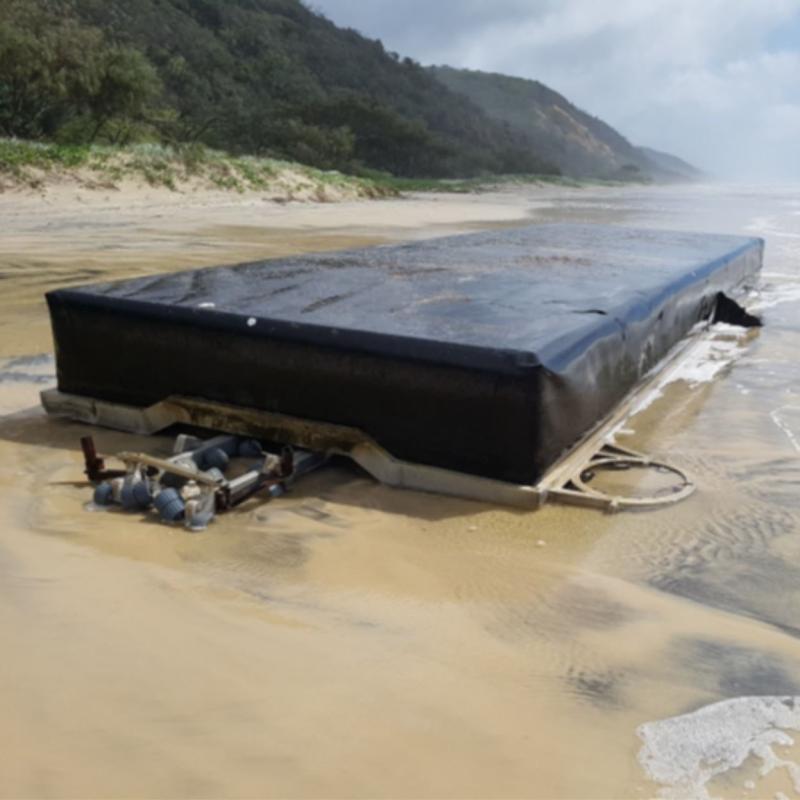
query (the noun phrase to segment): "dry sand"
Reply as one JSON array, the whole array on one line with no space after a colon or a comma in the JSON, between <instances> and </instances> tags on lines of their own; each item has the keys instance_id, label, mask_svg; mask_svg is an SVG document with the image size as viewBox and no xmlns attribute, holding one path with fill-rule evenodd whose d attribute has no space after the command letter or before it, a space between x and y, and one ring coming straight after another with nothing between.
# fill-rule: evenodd
<instances>
[{"instance_id":1,"label":"dry sand","mask_svg":"<svg viewBox=\"0 0 800 800\"><path fill-rule=\"evenodd\" d=\"M738 696L800 694L796 613L800 608L797 482L800 470L791 439L768 415L780 400L779 418L794 432L791 360L799 337L790 312L744 348L733 370L702 386L675 385L635 420L632 443L656 453L668 451L699 480L699 495L671 511L613 517L555 507L528 514L382 487L343 466L312 476L291 495L268 505L248 504L195 536L122 513L88 513L77 443L84 426L46 418L37 406L37 391L52 383L52 348L42 294L51 287L283 254L393 241L537 219L567 219L745 229L753 217L704 210L705 194L675 211L675 190L540 190L524 192L311 205L208 193L192 198L161 192L0 197L0 648L0 797L403 797L651 797L661 789L637 762L637 726ZM785 769L760 778L755 758L713 780L718 795L752 797L792 791ZM168 448L168 442L100 431L101 449Z\"/></svg>"}]
</instances>

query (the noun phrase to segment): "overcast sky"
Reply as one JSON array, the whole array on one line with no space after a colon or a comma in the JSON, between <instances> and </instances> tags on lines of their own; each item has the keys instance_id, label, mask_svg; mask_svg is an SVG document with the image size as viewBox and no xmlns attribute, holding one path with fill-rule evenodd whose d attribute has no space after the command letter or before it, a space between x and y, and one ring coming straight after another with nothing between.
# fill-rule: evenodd
<instances>
[{"instance_id":1,"label":"overcast sky","mask_svg":"<svg viewBox=\"0 0 800 800\"><path fill-rule=\"evenodd\" d=\"M445 64L538 79L558 91L580 107L610 123L635 143L670 151L721 177L800 179L800 0L310 0L310 5L336 23L382 40L386 48L428 64Z\"/></svg>"}]
</instances>

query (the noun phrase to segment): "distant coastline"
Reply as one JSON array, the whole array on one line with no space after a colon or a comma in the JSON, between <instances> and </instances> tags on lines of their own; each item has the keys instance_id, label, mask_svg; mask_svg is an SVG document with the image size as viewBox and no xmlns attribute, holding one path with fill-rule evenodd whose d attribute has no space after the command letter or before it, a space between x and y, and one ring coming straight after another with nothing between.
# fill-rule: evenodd
<instances>
[{"instance_id":1,"label":"distant coastline","mask_svg":"<svg viewBox=\"0 0 800 800\"><path fill-rule=\"evenodd\" d=\"M697 178L699 171L677 157L631 144L622 134L538 81L446 67L427 67L385 49L382 43L340 27L297 0L231 0L188 4L179 0L71 0L68 4L46 0L9 0L0 32L0 134L7 137L0 160L4 186L47 188L56 179L117 186L121 180L143 180L151 186L270 191L329 199L337 195L380 196L403 188L471 191L510 175L532 180L667 182Z\"/></svg>"}]
</instances>

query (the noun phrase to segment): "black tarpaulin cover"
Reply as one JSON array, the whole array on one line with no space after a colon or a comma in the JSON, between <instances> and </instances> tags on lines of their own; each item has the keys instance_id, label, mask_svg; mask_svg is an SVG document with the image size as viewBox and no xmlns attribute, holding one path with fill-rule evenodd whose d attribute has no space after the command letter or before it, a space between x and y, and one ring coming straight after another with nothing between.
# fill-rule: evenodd
<instances>
[{"instance_id":1,"label":"black tarpaulin cover","mask_svg":"<svg viewBox=\"0 0 800 800\"><path fill-rule=\"evenodd\" d=\"M712 314L719 292L731 293L751 283L761 264L763 243L760 239L584 225L541 225L342 252L316 254L176 273L56 291L47 294L55 339L59 390L144 407L176 393L361 428L398 458L521 483L533 483L559 455L612 409L696 323Z\"/></svg>"}]
</instances>

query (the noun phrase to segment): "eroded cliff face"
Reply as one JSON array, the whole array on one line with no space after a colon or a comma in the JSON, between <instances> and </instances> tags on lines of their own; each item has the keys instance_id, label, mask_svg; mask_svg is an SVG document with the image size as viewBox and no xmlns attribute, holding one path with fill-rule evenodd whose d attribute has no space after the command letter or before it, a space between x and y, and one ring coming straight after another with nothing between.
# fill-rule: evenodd
<instances>
[{"instance_id":1,"label":"eroded cliff face","mask_svg":"<svg viewBox=\"0 0 800 800\"><path fill-rule=\"evenodd\" d=\"M566 98L539 82L497 74L443 67L431 67L432 73L451 90L465 95L491 117L504 122L528 136L540 154L557 165L564 175L582 178L669 180L689 180L700 177L701 173L691 165L674 156L646 148L636 147L610 125L576 107Z\"/></svg>"}]
</instances>

